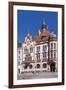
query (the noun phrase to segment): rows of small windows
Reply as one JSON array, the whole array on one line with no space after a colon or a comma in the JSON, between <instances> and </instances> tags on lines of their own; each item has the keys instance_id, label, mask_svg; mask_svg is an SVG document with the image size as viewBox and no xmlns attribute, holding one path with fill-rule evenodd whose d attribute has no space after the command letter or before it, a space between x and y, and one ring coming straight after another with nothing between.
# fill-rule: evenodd
<instances>
[{"instance_id":1,"label":"rows of small windows","mask_svg":"<svg viewBox=\"0 0 66 90\"><path fill-rule=\"evenodd\" d=\"M43 58L46 58L48 56L48 52L43 52L45 53L42 53ZM36 54L37 59L40 59L41 54L39 53Z\"/></svg>"},{"instance_id":2,"label":"rows of small windows","mask_svg":"<svg viewBox=\"0 0 66 90\"><path fill-rule=\"evenodd\" d=\"M42 49L44 53L47 49L47 45L43 45L43 49ZM41 47L40 49L40 47L42 46L37 46L37 52L40 52Z\"/></svg>"},{"instance_id":3,"label":"rows of small windows","mask_svg":"<svg viewBox=\"0 0 66 90\"><path fill-rule=\"evenodd\" d=\"M24 54L27 54L28 52L32 53L33 51L33 47L28 48L30 49L24 48ZM43 48L43 52L47 50L47 45L44 45ZM40 46L37 47L37 52L40 52Z\"/></svg>"},{"instance_id":4,"label":"rows of small windows","mask_svg":"<svg viewBox=\"0 0 66 90\"><path fill-rule=\"evenodd\" d=\"M53 48L56 49L56 43L51 43L49 49L51 47L52 50ZM46 52L48 45L43 45L42 47L44 48L42 49L44 53L45 52ZM37 52L40 52L41 48L40 47L42 46L37 46Z\"/></svg>"},{"instance_id":5,"label":"rows of small windows","mask_svg":"<svg viewBox=\"0 0 66 90\"><path fill-rule=\"evenodd\" d=\"M48 54L49 53L46 52L42 53L43 60L44 59L46 59L48 55ZM40 61L41 57L41 54L39 53L37 53L36 56L37 61Z\"/></svg>"},{"instance_id":6,"label":"rows of small windows","mask_svg":"<svg viewBox=\"0 0 66 90\"><path fill-rule=\"evenodd\" d=\"M31 53L33 52L33 47L28 48L30 49L24 48L24 54L27 54L28 52Z\"/></svg>"},{"instance_id":7,"label":"rows of small windows","mask_svg":"<svg viewBox=\"0 0 66 90\"><path fill-rule=\"evenodd\" d=\"M53 48L56 49L56 43L51 43L50 47L51 47L52 50Z\"/></svg>"},{"instance_id":8,"label":"rows of small windows","mask_svg":"<svg viewBox=\"0 0 66 90\"><path fill-rule=\"evenodd\" d=\"M29 49L26 47L24 47L24 54L27 54L28 52L32 53L33 51L33 47L32 45ZM18 50L18 54L22 53L20 52L22 51Z\"/></svg>"},{"instance_id":9,"label":"rows of small windows","mask_svg":"<svg viewBox=\"0 0 66 90\"><path fill-rule=\"evenodd\" d=\"M51 51L50 54L51 59L52 58L56 58L56 51ZM47 59L48 57L48 52L44 52L43 54L42 52L42 57L43 59ZM39 62L41 58L41 54L39 53L36 54L36 58Z\"/></svg>"},{"instance_id":10,"label":"rows of small windows","mask_svg":"<svg viewBox=\"0 0 66 90\"><path fill-rule=\"evenodd\" d=\"M51 51L50 54L51 59L52 58L56 58L56 51ZM44 59L46 59L48 55L48 54L49 53L46 52L42 53L43 60ZM36 58L39 62L41 58L39 57L41 57L40 53L38 53L36 54ZM19 55L18 58L19 59L21 59Z\"/></svg>"},{"instance_id":11,"label":"rows of small windows","mask_svg":"<svg viewBox=\"0 0 66 90\"><path fill-rule=\"evenodd\" d=\"M32 45L29 49L29 50L26 48L24 48L24 54L28 53L28 52L32 53L33 52L33 48ZM56 49L56 43L51 43L50 46L51 49L54 49L52 48ZM45 52L46 52L48 45L43 45L42 47L44 48L42 49L44 53ZM40 52L41 48L40 47L42 46L37 46L36 52ZM20 51L19 50L19 52L20 52Z\"/></svg>"},{"instance_id":12,"label":"rows of small windows","mask_svg":"<svg viewBox=\"0 0 66 90\"><path fill-rule=\"evenodd\" d=\"M24 69L28 69L26 68L29 67L29 69L32 69L33 67L33 65L31 64L28 66L25 66ZM42 68L46 68L47 66L47 64L45 63L43 64L42 64ZM39 63L38 65L37 63L36 68L41 68L41 65Z\"/></svg>"}]
</instances>

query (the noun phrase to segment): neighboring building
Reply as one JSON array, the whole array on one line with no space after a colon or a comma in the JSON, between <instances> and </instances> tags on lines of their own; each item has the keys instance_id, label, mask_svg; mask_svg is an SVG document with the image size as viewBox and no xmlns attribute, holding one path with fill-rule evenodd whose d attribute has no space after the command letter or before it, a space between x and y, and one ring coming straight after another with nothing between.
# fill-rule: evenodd
<instances>
[{"instance_id":1,"label":"neighboring building","mask_svg":"<svg viewBox=\"0 0 66 90\"><path fill-rule=\"evenodd\" d=\"M57 71L57 64L58 66L57 59L57 39L56 35L52 32L52 33L49 32L46 24L45 21L44 21L42 25L41 30L38 31L37 35L33 38L32 39L32 35L28 33L25 38L25 40L20 46L19 48L18 46L18 54L17 52L18 58L20 55L20 59L18 59L18 64L20 61L20 65L18 65L18 68L21 68L19 69L18 70L19 74L21 71L21 73L26 72L32 72L47 71L53 71L53 72Z\"/></svg>"},{"instance_id":2,"label":"neighboring building","mask_svg":"<svg viewBox=\"0 0 66 90\"><path fill-rule=\"evenodd\" d=\"M21 69L22 65L22 45L19 43L18 42L17 49L17 63L18 61L17 65L18 73L21 73L22 71L22 67Z\"/></svg>"}]
</instances>

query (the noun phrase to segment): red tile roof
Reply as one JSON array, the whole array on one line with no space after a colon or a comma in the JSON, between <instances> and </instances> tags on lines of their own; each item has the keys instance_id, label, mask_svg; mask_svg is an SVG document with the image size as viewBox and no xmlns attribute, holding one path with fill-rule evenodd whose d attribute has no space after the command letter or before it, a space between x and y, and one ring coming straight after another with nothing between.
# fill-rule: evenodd
<instances>
[{"instance_id":1,"label":"red tile roof","mask_svg":"<svg viewBox=\"0 0 66 90\"><path fill-rule=\"evenodd\" d=\"M49 36L50 36L50 40L57 40L57 38L55 37L53 37L53 33L51 33L47 31L43 32L41 32L40 36L38 33L34 39L37 45L38 44L41 42L48 41Z\"/></svg>"}]
</instances>

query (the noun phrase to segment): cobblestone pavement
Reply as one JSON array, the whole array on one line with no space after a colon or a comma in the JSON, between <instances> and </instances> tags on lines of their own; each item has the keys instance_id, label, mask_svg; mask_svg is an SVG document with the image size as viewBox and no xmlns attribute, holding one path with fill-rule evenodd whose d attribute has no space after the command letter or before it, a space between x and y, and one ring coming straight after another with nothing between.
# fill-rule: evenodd
<instances>
[{"instance_id":1,"label":"cobblestone pavement","mask_svg":"<svg viewBox=\"0 0 66 90\"><path fill-rule=\"evenodd\" d=\"M24 73L19 75L18 73L17 78L18 80L25 79L34 79L47 78L56 78L58 76L58 72L37 72L33 73Z\"/></svg>"}]
</instances>

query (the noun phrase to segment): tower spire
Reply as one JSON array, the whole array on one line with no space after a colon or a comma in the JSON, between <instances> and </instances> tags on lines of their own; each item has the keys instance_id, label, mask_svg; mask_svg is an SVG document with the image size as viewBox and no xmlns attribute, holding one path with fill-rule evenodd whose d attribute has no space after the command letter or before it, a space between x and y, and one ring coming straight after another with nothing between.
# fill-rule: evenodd
<instances>
[{"instance_id":1,"label":"tower spire","mask_svg":"<svg viewBox=\"0 0 66 90\"><path fill-rule=\"evenodd\" d=\"M43 18L43 25L46 25L46 20L47 19Z\"/></svg>"},{"instance_id":2,"label":"tower spire","mask_svg":"<svg viewBox=\"0 0 66 90\"><path fill-rule=\"evenodd\" d=\"M42 29L43 33L44 32L47 30L46 20L47 19L43 18Z\"/></svg>"}]
</instances>

